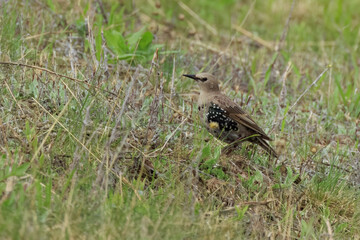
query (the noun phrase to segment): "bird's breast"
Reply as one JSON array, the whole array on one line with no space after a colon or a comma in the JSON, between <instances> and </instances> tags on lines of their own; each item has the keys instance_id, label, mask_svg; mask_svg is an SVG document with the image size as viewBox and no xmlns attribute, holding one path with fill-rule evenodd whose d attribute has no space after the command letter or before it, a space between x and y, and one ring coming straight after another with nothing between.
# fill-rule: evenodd
<instances>
[{"instance_id":1,"label":"bird's breast","mask_svg":"<svg viewBox=\"0 0 360 240\"><path fill-rule=\"evenodd\" d=\"M246 137L249 133L244 126L231 119L228 115L227 111L216 104L209 102L208 104L204 104L199 107L200 118L208 131L217 138L225 142L230 143L240 138Z\"/></svg>"},{"instance_id":2,"label":"bird's breast","mask_svg":"<svg viewBox=\"0 0 360 240\"><path fill-rule=\"evenodd\" d=\"M222 108L218 105L213 103L210 103L207 109L207 111L205 115L207 124L213 123L213 122L217 123L218 126L220 131L226 131L224 132L233 131L237 131L238 129L237 123L229 117L228 116L226 110Z\"/></svg>"},{"instance_id":3,"label":"bird's breast","mask_svg":"<svg viewBox=\"0 0 360 240\"><path fill-rule=\"evenodd\" d=\"M219 106L218 105L213 103L209 103L201 106L199 106L200 111L200 115L202 119L202 122L205 124L209 131L214 132L218 132L222 133L231 131L234 132L238 131L238 124L233 120L227 116L227 112Z\"/></svg>"}]
</instances>

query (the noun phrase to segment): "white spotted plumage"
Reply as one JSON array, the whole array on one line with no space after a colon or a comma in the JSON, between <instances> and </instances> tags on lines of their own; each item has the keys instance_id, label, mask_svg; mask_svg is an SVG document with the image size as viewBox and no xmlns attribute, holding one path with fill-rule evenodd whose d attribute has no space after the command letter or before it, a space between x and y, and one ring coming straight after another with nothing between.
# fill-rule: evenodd
<instances>
[{"instance_id":1,"label":"white spotted plumage","mask_svg":"<svg viewBox=\"0 0 360 240\"><path fill-rule=\"evenodd\" d=\"M200 95L198 101L202 121L210 132L216 137L225 142L232 143L248 136L247 141L260 145L263 148L270 154L277 157L275 150L266 142L271 140L270 138L244 110L238 105L225 95L221 93L217 79L212 74L206 73L201 73L194 75L183 75L197 81L200 87ZM209 128L210 123L216 123L212 125L220 128Z\"/></svg>"}]
</instances>

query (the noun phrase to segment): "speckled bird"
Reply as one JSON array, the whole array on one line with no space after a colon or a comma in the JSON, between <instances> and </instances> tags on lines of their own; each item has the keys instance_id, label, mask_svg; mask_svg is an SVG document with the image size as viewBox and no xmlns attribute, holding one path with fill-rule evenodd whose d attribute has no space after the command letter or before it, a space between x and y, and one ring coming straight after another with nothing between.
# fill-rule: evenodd
<instances>
[{"instance_id":1,"label":"speckled bird","mask_svg":"<svg viewBox=\"0 0 360 240\"><path fill-rule=\"evenodd\" d=\"M238 146L242 141L248 141L259 145L271 155L277 158L278 156L274 149L266 142L272 140L245 111L237 104L228 97L220 92L219 83L215 76L209 73L199 73L195 75L184 74L183 76L193 79L197 82L200 88L200 94L198 100L199 111L201 120L209 132L217 138L231 145Z\"/></svg>"}]
</instances>

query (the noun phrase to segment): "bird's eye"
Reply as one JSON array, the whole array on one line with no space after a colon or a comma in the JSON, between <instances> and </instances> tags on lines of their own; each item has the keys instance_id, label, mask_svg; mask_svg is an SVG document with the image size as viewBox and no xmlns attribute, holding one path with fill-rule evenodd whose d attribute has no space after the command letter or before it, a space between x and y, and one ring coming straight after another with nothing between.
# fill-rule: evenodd
<instances>
[{"instance_id":1,"label":"bird's eye","mask_svg":"<svg viewBox=\"0 0 360 240\"><path fill-rule=\"evenodd\" d=\"M200 78L201 81L204 82L208 79L205 77L204 78Z\"/></svg>"}]
</instances>

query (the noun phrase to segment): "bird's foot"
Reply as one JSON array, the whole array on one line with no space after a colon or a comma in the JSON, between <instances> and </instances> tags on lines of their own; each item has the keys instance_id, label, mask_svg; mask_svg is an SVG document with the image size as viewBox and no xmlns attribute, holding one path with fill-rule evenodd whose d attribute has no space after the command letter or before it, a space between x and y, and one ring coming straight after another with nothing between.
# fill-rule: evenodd
<instances>
[{"instance_id":1,"label":"bird's foot","mask_svg":"<svg viewBox=\"0 0 360 240\"><path fill-rule=\"evenodd\" d=\"M221 155L223 155L227 156L231 154L236 148L236 146L231 144L228 145L222 148L221 153Z\"/></svg>"}]
</instances>

